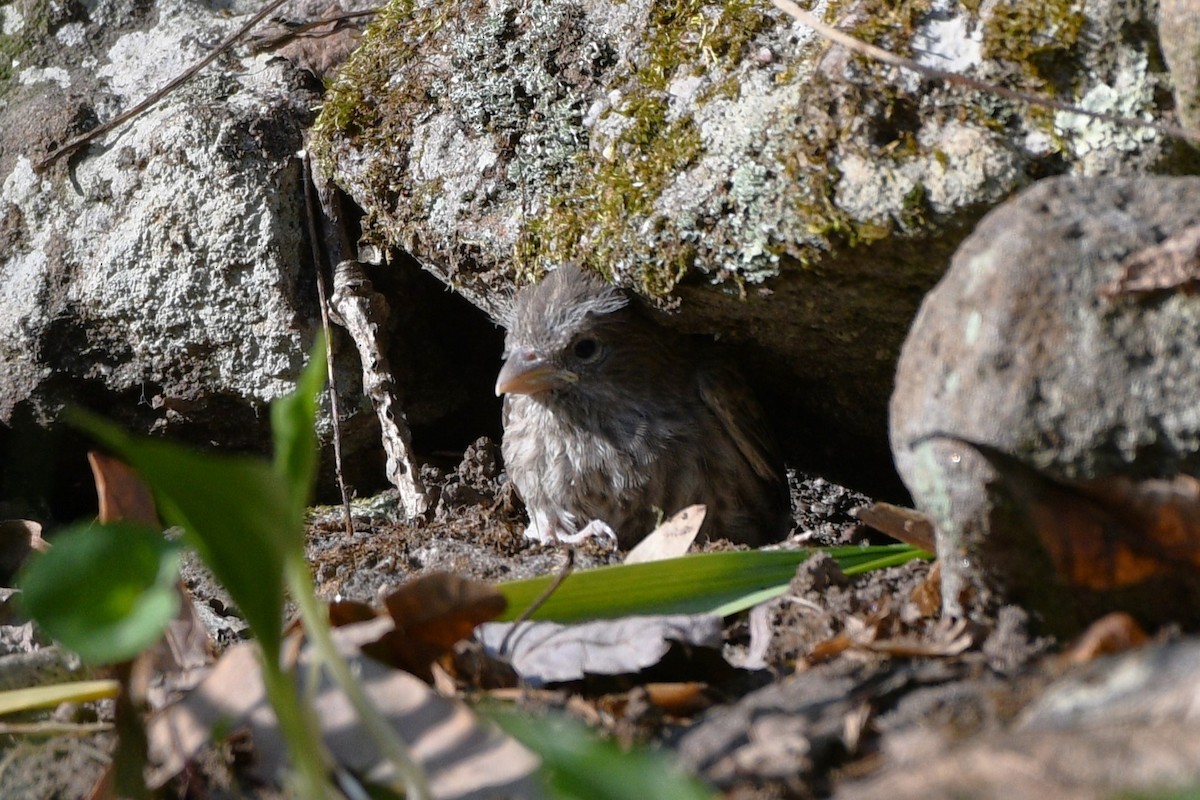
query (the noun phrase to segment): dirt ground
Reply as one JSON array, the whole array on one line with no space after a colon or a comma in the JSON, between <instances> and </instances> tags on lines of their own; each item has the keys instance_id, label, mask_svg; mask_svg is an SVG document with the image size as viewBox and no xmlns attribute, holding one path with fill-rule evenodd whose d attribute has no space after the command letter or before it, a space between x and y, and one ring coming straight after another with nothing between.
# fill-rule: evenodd
<instances>
[{"instance_id":1,"label":"dirt ground","mask_svg":"<svg viewBox=\"0 0 1200 800\"><path fill-rule=\"evenodd\" d=\"M1193 719L1179 716L1200 676L1200 650L1169 630L1147 651L1171 668L1142 682L1176 694L1148 702L1158 714L1114 716L1115 723L1080 729L1060 720L1029 727L1031 706L1053 707L1055 683L1074 676L1094 695L1108 680L1103 672L1087 674L1089 656L1072 664L1061 643L1036 635L1026 612L1010 605L969 624L939 618L936 565L923 560L850 578L824 553L803 562L785 595L726 621L722 659L672 658L641 674L600 677L519 692L518 703L533 711L562 710L619 741L667 749L688 769L737 800L835 797L887 800L935 797L1106 797L1129 786L1125 763L1138 764L1150 747L1155 754L1149 784L1167 776L1195 776L1200 752ZM505 485L496 446L484 438L471 446L456 470L424 472L437 500L428 519L402 523L393 494L354 502L354 534L346 534L341 507L319 507L311 513L308 548L318 590L325 599L378 600L382 591L424 573L442 571L493 582L553 573L565 562L565 550L523 540L524 510ZM0 797L86 797L114 743L110 731L90 735L26 737L0 734ZM791 475L795 530L783 548L884 541L849 514L870 499L817 477ZM280 797L278 790L255 782L244 769L255 757L249 741L236 738L206 752L166 789L166 797ZM244 628L223 592L194 561L183 575L218 650L246 638ZM598 543L586 543L577 550L577 569L618 562L622 555ZM74 723L111 719L111 702L60 709L55 716ZM687 702L663 702L660 686L688 686ZM1064 758L1073 764L1069 781L1059 774ZM1119 693L1128 696L1126 678L1119 679Z\"/></svg>"},{"instance_id":2,"label":"dirt ground","mask_svg":"<svg viewBox=\"0 0 1200 800\"><path fill-rule=\"evenodd\" d=\"M788 595L729 622L725 635L727 659L740 664L754 648L759 669L726 670L720 675L675 674L669 679L705 681L704 703L685 714L656 706L637 678L591 680L536 693L530 705L565 709L623 741L651 742L676 749L682 762L733 798L803 798L835 795L841 785L881 770L887 754L1004 729L1029 695L1059 672L1042 658L1054 642L1029 635L1025 613L1013 607L1001 609L990 627L949 627L938 620L936 578L924 560L852 578L845 577L831 558L818 554L801 566ZM524 515L519 502L503 484L496 445L482 439L470 447L460 467L444 474L431 468L424 476L439 498L429 521L395 523L395 499L383 494L370 505L356 505L355 535L347 538L340 508L321 508L313 516L308 552L323 596L372 601L384 589L427 571L447 571L495 582L558 572L565 558L562 549L523 540ZM887 541L860 524L849 512L870 499L817 477L790 474L796 527L785 548ZM620 553L587 543L577 551L577 569L619 562Z\"/></svg>"}]
</instances>

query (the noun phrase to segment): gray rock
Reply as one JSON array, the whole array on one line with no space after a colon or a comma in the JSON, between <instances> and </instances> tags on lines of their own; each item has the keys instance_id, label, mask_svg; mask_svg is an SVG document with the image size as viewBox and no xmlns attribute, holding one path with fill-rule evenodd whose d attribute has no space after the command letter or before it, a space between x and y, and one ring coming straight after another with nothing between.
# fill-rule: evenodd
<instances>
[{"instance_id":1,"label":"gray rock","mask_svg":"<svg viewBox=\"0 0 1200 800\"><path fill-rule=\"evenodd\" d=\"M650 297L678 300L668 324L746 345L741 357L775 415L792 462L864 489L879 488L884 471L894 482L884 440L886 396L898 349L917 305L982 211L1038 176L1057 171L1112 174L1171 168L1163 136L1074 115L1038 113L993 96L920 80L910 73L866 62L820 40L766 3L703 2L679 9L656 1L428 0L386 10L332 87L315 132L315 147L336 179L366 211L365 236L379 245L403 248L481 307L499 316L511 287L566 259L584 262ZM1155 4L1146 0L1108 0L1067 8L1030 0L1007 3L883 3L815 3L814 13L873 43L1018 89L1077 94L1098 110L1156 114L1156 88L1165 83L1150 28Z\"/></svg>"},{"instance_id":2,"label":"gray rock","mask_svg":"<svg viewBox=\"0 0 1200 800\"><path fill-rule=\"evenodd\" d=\"M241 44L150 110L38 174L34 165L59 144L141 101L200 59L244 22L256 5L210 7L174 0L149 3L102 0L91 4L0 3L0 446L0 462L13 465L0 474L0 496L28 498L41 517L46 493L62 493L86 467L77 441L53 431L61 409L70 403L91 407L137 432L156 431L202 444L261 451L269 447L266 404L292 388L319 322L298 157L320 96L318 82L282 58ZM465 441L498 428L499 411L491 390L501 341L488 321L410 264L377 279L397 301L385 326L410 423L430 425L457 413ZM357 355L350 346L338 351L346 475L361 490L377 489L385 482L377 424L361 393ZM487 366L479 372L461 367L485 359Z\"/></svg>"},{"instance_id":3,"label":"gray rock","mask_svg":"<svg viewBox=\"0 0 1200 800\"><path fill-rule=\"evenodd\" d=\"M1200 620L1200 594L1194 585L1155 581L1110 595L1071 589L1058 580L1023 517L1008 504L993 471L978 453L951 442L921 439L933 433L947 433L997 448L1054 477L1073 479L1200 475L1200 372L1196 348L1200 337L1200 296L1174 291L1107 298L1099 290L1120 274L1122 259L1200 222L1200 179L1108 179L1054 178L1042 182L991 212L959 249L946 276L926 298L901 353L891 405L891 440L898 470L920 508L936 521L946 611L962 614L968 602L994 592L1032 606L1053 629L1069 630L1108 607L1129 607L1148 619Z\"/></svg>"},{"instance_id":4,"label":"gray rock","mask_svg":"<svg viewBox=\"0 0 1200 800\"><path fill-rule=\"evenodd\" d=\"M1057 800L1090 800L1103 797L1190 796L1200 780L1200 721L1195 700L1200 689L1200 644L1193 638L1166 644L1150 645L1075 668L1053 684L1040 690L1014 724L996 725L996 720L978 736L963 740L960 729L942 724L936 714L929 714L884 741L884 766L865 780L842 785L836 795L847 800L980 800L1045 797ZM1005 691L993 687L981 700L994 703Z\"/></svg>"},{"instance_id":5,"label":"gray rock","mask_svg":"<svg viewBox=\"0 0 1200 800\"><path fill-rule=\"evenodd\" d=\"M1158 32L1161 47L1170 71L1179 121L1193 131L1200 132L1200 14L1193 0L1159 0Z\"/></svg>"},{"instance_id":6,"label":"gray rock","mask_svg":"<svg viewBox=\"0 0 1200 800\"><path fill-rule=\"evenodd\" d=\"M259 441L261 406L287 391L304 360L315 314L311 281L301 270L308 256L297 150L317 96L311 85L286 61L263 55L236 59L239 69L210 69L145 113L75 155L38 174L33 165L58 144L141 100L199 59L241 23L218 11L177 1L121 10L118 3L102 2L68 20L21 17L6 5L6 31L51 30L55 36L29 39L0 100L0 227L5 230L0 256L0 371L8 377L0 387L0 421L54 418L64 403L81 401L126 409L158 407L161 417L203 418L201 438L244 445Z\"/></svg>"}]
</instances>

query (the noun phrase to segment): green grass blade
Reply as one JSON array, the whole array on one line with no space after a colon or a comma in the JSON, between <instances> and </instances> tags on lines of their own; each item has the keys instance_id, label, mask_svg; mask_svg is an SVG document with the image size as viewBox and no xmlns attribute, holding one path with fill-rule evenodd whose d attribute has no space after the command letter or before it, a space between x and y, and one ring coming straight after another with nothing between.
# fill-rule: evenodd
<instances>
[{"instance_id":1,"label":"green grass blade","mask_svg":"<svg viewBox=\"0 0 1200 800\"><path fill-rule=\"evenodd\" d=\"M119 690L119 684L117 680L102 679L100 680L81 681L45 686L41 686L17 689L0 692L0 715L42 708L54 707L65 702L84 702L115 697Z\"/></svg>"},{"instance_id":2,"label":"green grass blade","mask_svg":"<svg viewBox=\"0 0 1200 800\"><path fill-rule=\"evenodd\" d=\"M636 614L709 613L732 614L784 592L799 565L816 550L763 551L759 550L699 554L652 563L603 567L572 574L531 618L564 622L616 618ZM832 555L849 575L929 555L908 545L886 545L872 548L846 547L824 549ZM552 575L497 585L510 604L503 619L515 619L553 580Z\"/></svg>"},{"instance_id":3,"label":"green grass blade","mask_svg":"<svg viewBox=\"0 0 1200 800\"><path fill-rule=\"evenodd\" d=\"M327 369L325 357L326 345L323 336L318 336L307 366L299 378L295 391L274 401L270 407L275 454L275 467L288 489L291 515L288 528L297 538L290 546L303 547L303 515L311 493L318 460L318 445L315 428L319 394L324 386Z\"/></svg>"}]
</instances>

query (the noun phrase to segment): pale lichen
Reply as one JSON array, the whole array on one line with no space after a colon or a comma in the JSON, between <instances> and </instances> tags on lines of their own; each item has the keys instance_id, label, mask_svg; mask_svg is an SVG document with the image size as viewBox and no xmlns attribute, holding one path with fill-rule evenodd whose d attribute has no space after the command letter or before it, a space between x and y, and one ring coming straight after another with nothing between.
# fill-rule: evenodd
<instances>
[{"instance_id":1,"label":"pale lichen","mask_svg":"<svg viewBox=\"0 0 1200 800\"><path fill-rule=\"evenodd\" d=\"M1066 144L1051 115L979 92L923 84L909 73L832 50L768 5L747 0L628 0L624 3L471 0L446 5L428 0L392 0L332 88L313 140L324 164L366 209L365 236L374 242L411 248L449 278L501 268L529 281L556 262L578 261L651 296L665 295L689 271L744 291L794 264L817 265L834 252L895 236L934 237L941 220L991 204L1027 181L1029 172L1054 171ZM931 0L828 0L815 10L860 38L910 56L915 43L940 54L930 37L951 30L963 41L950 47L982 75L1023 88L1093 87L1119 73L1144 81L1147 75L1104 64L1093 28L1111 37L1131 21L1117 14L1085 20L1078 0L955 6Z\"/></svg>"}]
</instances>

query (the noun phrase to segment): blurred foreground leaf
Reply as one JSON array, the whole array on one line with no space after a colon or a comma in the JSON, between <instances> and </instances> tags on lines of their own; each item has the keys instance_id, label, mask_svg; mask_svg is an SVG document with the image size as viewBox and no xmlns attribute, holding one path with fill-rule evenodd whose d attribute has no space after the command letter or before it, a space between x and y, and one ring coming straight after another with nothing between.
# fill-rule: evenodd
<instances>
[{"instance_id":1,"label":"blurred foreground leaf","mask_svg":"<svg viewBox=\"0 0 1200 800\"><path fill-rule=\"evenodd\" d=\"M53 548L31 560L20 579L22 606L44 631L89 662L100 664L113 663L131 659L158 639L167 622L177 613L180 600L175 584L180 562L180 546L165 539L160 531L136 523L121 523L72 527L56 535Z\"/></svg>"},{"instance_id":2,"label":"blurred foreground leaf","mask_svg":"<svg viewBox=\"0 0 1200 800\"><path fill-rule=\"evenodd\" d=\"M289 516L289 490L268 461L247 457L200 453L170 442L131 436L93 414L74 410L71 420L113 450L140 473L155 493L160 511L168 522L184 528L192 545L228 590L270 659L279 652L283 603L283 554L296 535L284 529Z\"/></svg>"},{"instance_id":3,"label":"blurred foreground leaf","mask_svg":"<svg viewBox=\"0 0 1200 800\"><path fill-rule=\"evenodd\" d=\"M509 712L491 711L486 714L507 733L539 755L543 762L541 773L553 797L574 800L630 800L634 798L652 798L656 800L712 800L717 796L697 779L686 774L664 754L638 749L626 752L613 742L601 739L581 724L560 716L541 716L533 718Z\"/></svg>"}]
</instances>

